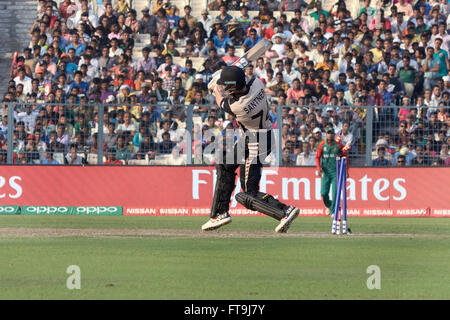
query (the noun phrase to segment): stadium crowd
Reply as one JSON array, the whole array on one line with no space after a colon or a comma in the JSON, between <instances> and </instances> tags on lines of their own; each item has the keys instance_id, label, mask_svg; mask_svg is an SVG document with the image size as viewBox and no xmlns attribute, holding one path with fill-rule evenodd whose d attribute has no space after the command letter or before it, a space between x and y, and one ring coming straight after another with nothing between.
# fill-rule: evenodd
<instances>
[{"instance_id":1,"label":"stadium crowd","mask_svg":"<svg viewBox=\"0 0 450 320\"><path fill-rule=\"evenodd\" d=\"M245 52L263 38L273 41L273 45L260 59L244 68L248 77L257 76L264 82L271 107L270 116L276 129L278 104L282 106L282 165L314 165L315 152L328 126L332 126L353 159L363 159L367 146L365 141L368 114L365 106L372 106L372 159L375 166L411 166L450 165L450 65L448 56L450 47L450 7L446 0L338 0L325 10L322 1L310 0L212 0L199 16L193 16L189 5L179 9L168 1L158 0L142 10L140 18L127 0L99 0L95 11L92 0L38 0L36 20L30 31L31 42L18 56L11 69L9 87L3 95L0 111L0 163L6 163L7 138L7 109L10 102L18 103L14 111L15 123L13 135L14 163L71 164L96 163L99 126L98 105L104 102L103 150L107 164L157 163L162 158L170 164L184 164L186 151L187 105L193 109L193 151L206 150L216 137L225 135L225 129L238 129L236 120L218 108L206 86L215 71L236 61L238 52ZM135 43L141 35L149 35L140 57L135 54Z\"/></svg>"}]
</instances>

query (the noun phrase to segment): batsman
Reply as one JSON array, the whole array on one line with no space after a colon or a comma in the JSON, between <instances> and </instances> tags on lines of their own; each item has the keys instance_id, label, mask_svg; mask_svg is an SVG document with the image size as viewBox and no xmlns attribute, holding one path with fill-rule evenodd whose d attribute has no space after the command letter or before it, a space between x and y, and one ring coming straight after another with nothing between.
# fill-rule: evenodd
<instances>
[{"instance_id":1,"label":"batsman","mask_svg":"<svg viewBox=\"0 0 450 320\"><path fill-rule=\"evenodd\" d=\"M339 142L335 140L335 133L333 128L328 127L326 131L326 140L325 140L319 144L316 155L316 164L317 174L322 177L321 182L321 195L326 208L326 215L333 215L337 196L337 177L336 158L341 157L345 157L348 164L348 156L343 145ZM332 199L329 198L330 190L330 186L332 191ZM348 165L346 165L347 177L349 176Z\"/></svg>"},{"instance_id":2,"label":"batsman","mask_svg":"<svg viewBox=\"0 0 450 320\"><path fill-rule=\"evenodd\" d=\"M231 217L229 213L229 204L233 192L235 188L236 170L240 168L240 180L242 191L235 195L236 200L250 210L258 211L279 221L275 231L279 233L287 232L292 222L298 215L299 209L293 206L289 206L279 201L269 194L258 191L262 168L262 162L271 152L273 139L272 124L269 118L269 107L262 81L258 78L254 77L247 79L243 70L236 66L229 66L222 70L216 84L211 82L209 86L213 91L218 106L226 112L235 116L239 124L240 130L240 138L232 148L224 148L224 154L216 166L217 177L209 220L202 226L202 230L207 231L214 230L231 222ZM226 154L232 152L232 155Z\"/></svg>"}]
</instances>

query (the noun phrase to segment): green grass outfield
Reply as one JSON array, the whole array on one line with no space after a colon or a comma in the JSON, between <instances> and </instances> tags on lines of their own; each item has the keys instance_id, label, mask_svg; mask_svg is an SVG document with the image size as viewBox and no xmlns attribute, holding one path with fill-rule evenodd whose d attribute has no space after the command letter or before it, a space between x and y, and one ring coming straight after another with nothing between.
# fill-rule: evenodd
<instances>
[{"instance_id":1,"label":"green grass outfield","mask_svg":"<svg viewBox=\"0 0 450 320\"><path fill-rule=\"evenodd\" d=\"M325 217L297 218L286 236L274 234L275 221L267 217L233 217L233 223L219 230L207 233L198 230L207 217L137 217L44 216L0 216L0 299L231 299L276 299L450 299L450 219L440 218L351 218L350 223L354 236L330 236L331 219ZM81 270L81 290L66 289L68 265L78 265ZM371 265L379 266L381 273L381 289L368 290L366 283L369 276L365 270Z\"/></svg>"}]
</instances>

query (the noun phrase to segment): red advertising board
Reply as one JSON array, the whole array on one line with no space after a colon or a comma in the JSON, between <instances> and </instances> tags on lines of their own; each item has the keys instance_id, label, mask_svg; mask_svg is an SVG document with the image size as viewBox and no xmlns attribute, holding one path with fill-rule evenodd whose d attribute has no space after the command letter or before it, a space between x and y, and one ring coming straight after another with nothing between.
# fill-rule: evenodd
<instances>
[{"instance_id":1,"label":"red advertising board","mask_svg":"<svg viewBox=\"0 0 450 320\"><path fill-rule=\"evenodd\" d=\"M123 206L125 215L208 215L212 199L215 181L215 167L141 167L137 166L111 167L106 166L94 167L44 166L0 166L0 205L92 206ZM350 176L347 180L348 216L432 216L439 217L450 216L450 168L350 168ZM260 187L262 192L268 192L284 202L301 208L301 215L325 215L320 193L320 178L316 176L315 169L310 167L266 167L263 171ZM233 193L230 213L236 215L254 215L258 213L246 209L235 202ZM238 179L235 192L239 192L240 185Z\"/></svg>"}]
</instances>

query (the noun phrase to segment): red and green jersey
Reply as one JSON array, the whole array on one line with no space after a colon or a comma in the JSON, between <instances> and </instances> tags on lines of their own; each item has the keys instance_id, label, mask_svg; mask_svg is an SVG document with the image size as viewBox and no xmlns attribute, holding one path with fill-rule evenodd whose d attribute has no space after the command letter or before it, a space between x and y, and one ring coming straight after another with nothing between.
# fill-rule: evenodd
<instances>
[{"instance_id":1,"label":"red and green jersey","mask_svg":"<svg viewBox=\"0 0 450 320\"><path fill-rule=\"evenodd\" d=\"M329 173L336 174L336 157L345 157L348 163L348 155L344 150L344 146L340 143L333 140L330 144L326 141L324 141L319 144L316 155L316 166L317 170L322 169L325 174ZM348 170L348 164L346 169Z\"/></svg>"}]
</instances>

